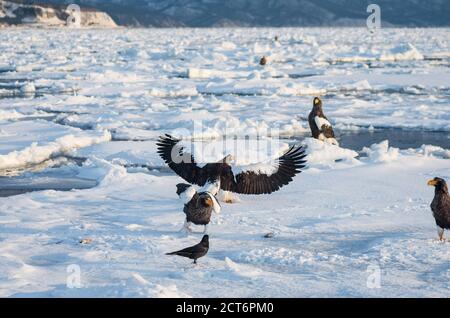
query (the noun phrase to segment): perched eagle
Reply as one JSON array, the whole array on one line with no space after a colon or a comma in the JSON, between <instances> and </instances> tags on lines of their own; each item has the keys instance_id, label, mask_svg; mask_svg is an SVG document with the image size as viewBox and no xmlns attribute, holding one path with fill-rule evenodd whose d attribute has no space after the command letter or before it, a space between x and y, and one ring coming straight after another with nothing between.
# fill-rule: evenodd
<instances>
[{"instance_id":1,"label":"perched eagle","mask_svg":"<svg viewBox=\"0 0 450 318\"><path fill-rule=\"evenodd\" d=\"M436 177L433 179L428 181L428 186L435 186L435 193L434 197L430 206L434 216L436 223L438 232L439 240L444 241L444 229L450 229L450 198L447 185L444 179Z\"/></svg>"},{"instance_id":2,"label":"perched eagle","mask_svg":"<svg viewBox=\"0 0 450 318\"><path fill-rule=\"evenodd\" d=\"M183 146L179 144L180 140L176 139L169 135L161 136L157 144L157 151L159 154L172 170L189 183L203 186L207 183L212 183L219 181L221 190L244 194L268 194L278 190L283 186L288 184L296 174L300 173L306 162L304 159L306 155L302 147L293 146L280 157L270 162L271 172L262 172L260 164L241 167L239 172L234 173L230 163L232 156L228 155L223 159L214 163L208 163L201 167L196 163L193 155L185 151Z\"/></svg>"},{"instance_id":3,"label":"perched eagle","mask_svg":"<svg viewBox=\"0 0 450 318\"><path fill-rule=\"evenodd\" d=\"M176 255L189 258L194 260L194 264L198 263L197 262L197 259L206 255L209 249L209 237L208 235L204 235L200 243L199 243L195 245L181 250L169 253L166 253L166 255Z\"/></svg>"},{"instance_id":4,"label":"perched eagle","mask_svg":"<svg viewBox=\"0 0 450 318\"><path fill-rule=\"evenodd\" d=\"M184 208L183 210L186 215L185 224L184 222L183 231L191 232L190 226L192 222L196 225L204 225L204 233L207 233L207 226L210 222L212 212L220 213L221 207L215 196L219 190L219 184L217 182L213 184L206 184L203 188L198 191L191 185L183 183L176 184L177 189L177 193L184 204Z\"/></svg>"},{"instance_id":5,"label":"perched eagle","mask_svg":"<svg viewBox=\"0 0 450 318\"><path fill-rule=\"evenodd\" d=\"M321 140L327 142L331 144L338 145L338 143L335 137L333 129L331 124L328 120L323 111L322 106L322 101L316 96L313 101L313 107L309 115L308 119L313 138Z\"/></svg>"}]
</instances>

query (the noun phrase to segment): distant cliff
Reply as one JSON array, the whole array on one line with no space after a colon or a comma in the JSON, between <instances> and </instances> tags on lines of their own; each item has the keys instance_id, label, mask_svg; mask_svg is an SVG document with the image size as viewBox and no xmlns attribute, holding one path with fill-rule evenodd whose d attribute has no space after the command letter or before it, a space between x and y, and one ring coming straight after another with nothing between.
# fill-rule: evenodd
<instances>
[{"instance_id":1,"label":"distant cliff","mask_svg":"<svg viewBox=\"0 0 450 318\"><path fill-rule=\"evenodd\" d=\"M60 6L45 4L40 4L29 1L0 1L0 26L21 25L54 26L62 26L67 24L67 20L69 16L69 12L66 10L67 6ZM82 7L80 14L80 26L85 27L89 26L94 27L116 27L117 25L114 21L107 13L93 9L87 9Z\"/></svg>"}]
</instances>

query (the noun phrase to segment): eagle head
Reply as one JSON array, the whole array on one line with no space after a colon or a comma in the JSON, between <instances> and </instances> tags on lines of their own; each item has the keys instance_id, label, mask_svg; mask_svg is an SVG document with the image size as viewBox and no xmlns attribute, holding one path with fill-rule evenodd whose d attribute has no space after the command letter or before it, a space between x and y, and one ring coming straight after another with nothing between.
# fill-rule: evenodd
<instances>
[{"instance_id":1,"label":"eagle head","mask_svg":"<svg viewBox=\"0 0 450 318\"><path fill-rule=\"evenodd\" d=\"M313 107L318 107L319 109L322 105L322 102L320 98L319 97L315 97L313 100Z\"/></svg>"},{"instance_id":2,"label":"eagle head","mask_svg":"<svg viewBox=\"0 0 450 318\"><path fill-rule=\"evenodd\" d=\"M210 196L206 196L201 199L202 201L202 205L203 203L204 207L209 207L213 206L213 202Z\"/></svg>"},{"instance_id":3,"label":"eagle head","mask_svg":"<svg viewBox=\"0 0 450 318\"><path fill-rule=\"evenodd\" d=\"M441 178L437 177L435 177L435 178L428 181L427 184L427 185L432 186L434 186L436 191L439 192L449 193L448 192L448 188L445 180Z\"/></svg>"}]
</instances>

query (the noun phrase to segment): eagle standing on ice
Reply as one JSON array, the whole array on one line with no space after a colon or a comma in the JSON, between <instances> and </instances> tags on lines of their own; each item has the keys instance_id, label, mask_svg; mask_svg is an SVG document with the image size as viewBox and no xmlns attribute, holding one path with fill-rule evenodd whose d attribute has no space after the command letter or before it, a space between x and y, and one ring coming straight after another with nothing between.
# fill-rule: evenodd
<instances>
[{"instance_id":1,"label":"eagle standing on ice","mask_svg":"<svg viewBox=\"0 0 450 318\"><path fill-rule=\"evenodd\" d=\"M434 216L436 223L438 232L439 240L444 242L444 229L450 229L450 198L447 185L444 179L436 177L433 179L428 181L428 186L435 186L435 193L434 197L430 206Z\"/></svg>"},{"instance_id":2,"label":"eagle standing on ice","mask_svg":"<svg viewBox=\"0 0 450 318\"><path fill-rule=\"evenodd\" d=\"M219 190L218 182L211 184L206 184L203 188L198 191L196 191L194 187L188 184L182 183L177 184L177 193L184 204L184 208L183 210L186 215L185 224L184 222L183 231L191 232L190 226L192 222L196 225L204 225L204 233L207 233L207 227L210 222L212 212L219 214L221 209L221 207L215 196Z\"/></svg>"},{"instance_id":3,"label":"eagle standing on ice","mask_svg":"<svg viewBox=\"0 0 450 318\"><path fill-rule=\"evenodd\" d=\"M239 172L234 172L230 164L233 158L230 154L223 159L214 163L208 163L202 167L197 164L192 154L186 152L183 146L179 144L180 140L176 139L169 135L161 136L157 144L157 152L174 172L191 184L196 184L203 187L206 183L219 182L221 190L244 194L269 194L280 189L283 186L288 184L296 174L300 173L306 162L304 159L306 155L302 147L293 146L280 157L269 162L269 172L262 172L260 164L241 167Z\"/></svg>"},{"instance_id":4,"label":"eagle standing on ice","mask_svg":"<svg viewBox=\"0 0 450 318\"><path fill-rule=\"evenodd\" d=\"M335 137L333 129L331 124L328 120L323 111L322 106L322 101L316 96L313 101L313 107L308 117L309 125L312 133L312 137L326 142L331 144L338 145L338 143Z\"/></svg>"}]
</instances>

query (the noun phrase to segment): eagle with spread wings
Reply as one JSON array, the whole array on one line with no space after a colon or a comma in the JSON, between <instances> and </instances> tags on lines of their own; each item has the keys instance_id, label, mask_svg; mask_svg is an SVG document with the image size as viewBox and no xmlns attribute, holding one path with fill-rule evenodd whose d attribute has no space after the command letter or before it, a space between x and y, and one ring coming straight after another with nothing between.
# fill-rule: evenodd
<instances>
[{"instance_id":1,"label":"eagle with spread wings","mask_svg":"<svg viewBox=\"0 0 450 318\"><path fill-rule=\"evenodd\" d=\"M192 184L203 186L208 183L212 183L216 181L220 181L220 189L226 191L242 194L269 194L278 190L292 181L294 176L301 172L306 163L305 159L306 155L304 149L300 146L291 146L282 156L264 163L266 167L270 165L270 169L261 169L261 164L252 165L243 167L232 167L230 164L233 158L230 154L218 162L208 163L202 166L196 163L194 156L186 151L185 147L179 142L182 141L167 134L160 137L157 143L157 152L171 169L186 181Z\"/></svg>"}]
</instances>

